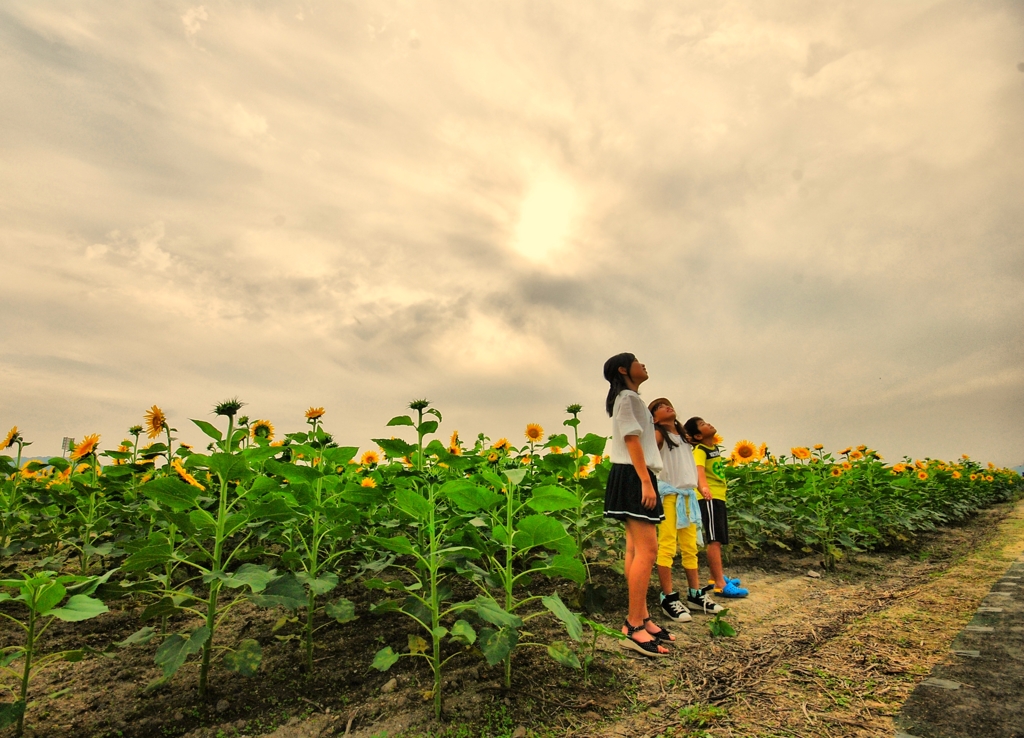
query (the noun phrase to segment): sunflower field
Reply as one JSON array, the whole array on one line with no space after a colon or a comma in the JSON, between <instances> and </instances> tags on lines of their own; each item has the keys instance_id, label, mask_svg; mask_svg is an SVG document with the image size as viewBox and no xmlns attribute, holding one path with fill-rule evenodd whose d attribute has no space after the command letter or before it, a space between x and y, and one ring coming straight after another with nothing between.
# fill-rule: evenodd
<instances>
[{"instance_id":1,"label":"sunflower field","mask_svg":"<svg viewBox=\"0 0 1024 738\"><path fill-rule=\"evenodd\" d=\"M286 644L309 673L332 630L363 617L407 625L407 640L371 651L364 668L388 671L411 658L430 675L424 694L440 717L447 667L454 660L478 659L502 671L506 688L511 685L517 651L536 648L588 680L598 635L622 636L586 616L601 610L604 589L593 577L599 567L622 565L621 529L602 517L604 488L609 469L604 435L580 434L580 405L567 406L563 432L547 435L536 423L527 425L521 446L484 436L465 441L457 430L438 439L443 414L426 400L415 400L368 449L339 445L325 425L325 409L310 407L301 430L280 434L271 421L243 416L239 400L228 400L214 407L217 423L191 420L210 440L203 450L178 442L171 420L155 405L116 447L101 449L99 436L87 435L63 457L22 462L26 440L15 426L0 443L0 489L0 619L19 636L0 649L0 726L22 734L35 676L50 665L146 649L161 673L146 691L190 679L201 701L227 672L249 678L262 670L268 645ZM792 449L788 457L742 440L726 466L736 548L794 548L820 552L829 568L845 554L910 540L916 533L961 520L982 507L1021 496L1021 477L1012 471L983 467L972 461L908 460L888 467L876 451L861 447L828 454L821 447ZM111 616L114 602L118 611L138 613L132 634L101 649L83 645L53 650L46 632L54 620L75 623ZM244 608L264 608L280 614L272 633L239 634L225 626ZM368 607L357 607L355 590L372 595ZM556 637L537 640L541 620Z\"/></svg>"}]
</instances>

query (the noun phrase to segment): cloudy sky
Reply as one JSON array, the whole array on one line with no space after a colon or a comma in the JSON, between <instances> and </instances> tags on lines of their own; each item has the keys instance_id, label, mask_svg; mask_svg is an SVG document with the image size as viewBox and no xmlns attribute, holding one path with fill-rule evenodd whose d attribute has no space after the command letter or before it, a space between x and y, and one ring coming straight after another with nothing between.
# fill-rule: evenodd
<instances>
[{"instance_id":1,"label":"cloudy sky","mask_svg":"<svg viewBox=\"0 0 1024 738\"><path fill-rule=\"evenodd\" d=\"M365 447L412 398L427 397L445 414L442 432L520 439L527 421L558 431L568 402L583 403L583 431L608 433L601 364L611 354L632 350L649 366L644 397L671 397L683 416L700 415L717 425L729 445L744 437L785 452L795 444L868 444L888 458L972 456L1010 466L1024 462L1024 14L1020 2L867 1L665 2L375 2L3 3L0 17L0 433L17 424L38 454L59 452L60 437L99 432L108 448L156 402L188 441L201 439L187 418L208 418L213 403L236 395L280 430L299 430L306 407L323 404L328 428L344 443Z\"/></svg>"}]
</instances>

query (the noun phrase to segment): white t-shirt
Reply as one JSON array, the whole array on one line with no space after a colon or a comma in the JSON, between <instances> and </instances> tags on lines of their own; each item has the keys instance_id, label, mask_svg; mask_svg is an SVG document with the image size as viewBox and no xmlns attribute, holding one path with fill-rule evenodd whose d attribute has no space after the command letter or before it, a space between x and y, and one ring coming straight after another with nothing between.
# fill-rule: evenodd
<instances>
[{"instance_id":1,"label":"white t-shirt","mask_svg":"<svg viewBox=\"0 0 1024 738\"><path fill-rule=\"evenodd\" d=\"M623 438L632 435L639 436L646 466L656 474L660 473L663 467L661 455L657 446L651 413L638 394L630 390L622 390L615 399L612 416L612 441L610 453L610 459L613 464L633 464Z\"/></svg>"},{"instance_id":2,"label":"white t-shirt","mask_svg":"<svg viewBox=\"0 0 1024 738\"><path fill-rule=\"evenodd\" d=\"M680 490L696 488L698 481L697 470L691 446L678 435L670 431L660 451L663 463L663 472L659 476L659 481L663 481ZM677 445L670 449L668 438Z\"/></svg>"}]
</instances>

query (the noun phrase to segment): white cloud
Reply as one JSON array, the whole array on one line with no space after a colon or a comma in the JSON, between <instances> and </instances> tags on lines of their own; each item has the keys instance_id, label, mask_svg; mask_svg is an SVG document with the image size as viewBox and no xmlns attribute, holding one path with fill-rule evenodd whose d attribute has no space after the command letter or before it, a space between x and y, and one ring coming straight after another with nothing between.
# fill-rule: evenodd
<instances>
[{"instance_id":1,"label":"white cloud","mask_svg":"<svg viewBox=\"0 0 1024 738\"><path fill-rule=\"evenodd\" d=\"M198 33L202 28L202 22L208 21L208 13L203 5L192 8L189 8L181 17L186 33L191 37Z\"/></svg>"}]
</instances>

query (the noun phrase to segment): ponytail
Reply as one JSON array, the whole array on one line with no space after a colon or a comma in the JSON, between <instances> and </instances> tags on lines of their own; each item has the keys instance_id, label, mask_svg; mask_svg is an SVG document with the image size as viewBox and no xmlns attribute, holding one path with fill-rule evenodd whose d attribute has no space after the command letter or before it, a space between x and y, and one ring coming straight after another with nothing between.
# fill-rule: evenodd
<instances>
[{"instance_id":1,"label":"ponytail","mask_svg":"<svg viewBox=\"0 0 1024 738\"><path fill-rule=\"evenodd\" d=\"M613 414L615 399L622 390L627 389L625 377L618 368L625 368L628 373L632 364L636 359L635 355L627 352L616 355L608 359L604 365L604 378L609 382L610 386L606 401L606 410L610 418Z\"/></svg>"}]
</instances>

